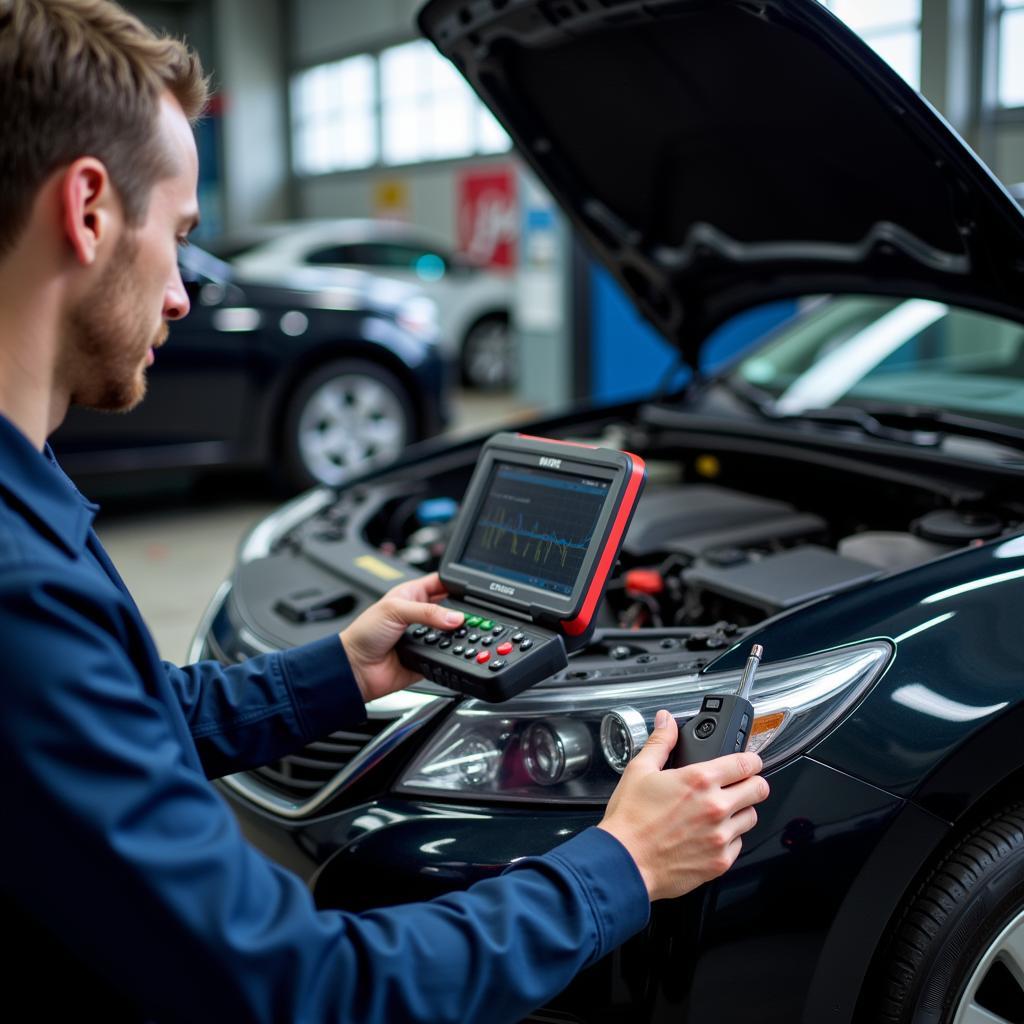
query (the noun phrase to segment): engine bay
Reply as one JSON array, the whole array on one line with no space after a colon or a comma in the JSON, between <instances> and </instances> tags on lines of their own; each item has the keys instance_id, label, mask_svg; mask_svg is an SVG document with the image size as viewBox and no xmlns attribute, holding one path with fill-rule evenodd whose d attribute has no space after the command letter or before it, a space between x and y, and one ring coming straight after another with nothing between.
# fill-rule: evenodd
<instances>
[{"instance_id":1,"label":"engine bay","mask_svg":"<svg viewBox=\"0 0 1024 1024\"><path fill-rule=\"evenodd\" d=\"M928 478L886 471L876 466L810 465L799 455L768 460L751 451L678 446L668 435L624 437L611 428L598 440L644 454L651 478L633 518L599 612L594 638L553 681L609 679L696 670L768 618L1016 530L1024 516L1012 503L997 501L968 486L931 488ZM450 538L452 524L475 461L473 449L462 448L416 470L341 490L324 508L279 539L276 551L302 560L301 587L287 589L288 567L242 569L274 573L274 587L256 586L253 591L275 595L272 607L250 609L276 638L296 643L329 622L336 629L399 581L436 570Z\"/></svg>"}]
</instances>

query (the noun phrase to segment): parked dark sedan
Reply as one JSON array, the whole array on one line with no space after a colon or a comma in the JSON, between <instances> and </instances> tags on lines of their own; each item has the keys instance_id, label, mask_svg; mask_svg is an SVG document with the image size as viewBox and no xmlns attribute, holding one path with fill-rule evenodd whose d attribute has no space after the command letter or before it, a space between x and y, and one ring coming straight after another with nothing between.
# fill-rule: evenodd
<instances>
[{"instance_id":1,"label":"parked dark sedan","mask_svg":"<svg viewBox=\"0 0 1024 1024\"><path fill-rule=\"evenodd\" d=\"M332 735L293 756L223 784L253 841L307 877L321 906L358 908L430 897L490 875L597 822L622 764L599 730L608 711L628 704L649 720L658 706L690 718L705 693L734 691L753 641L764 646L751 740L765 759L773 791L732 872L678 901L656 904L646 931L585 972L533 1021L563 1022L1007 1024L1024 1020L1024 312L1024 212L926 104L815 0L477 4L432 0L419 24L486 100L597 255L693 367L715 327L762 302L825 295L734 366L679 393L528 424L528 432L624 447L646 459L650 480L630 527L591 642L557 675L501 705L482 704L427 683L372 704L362 730ZM395 582L435 566L480 448L480 440L428 445L348 487L313 491L257 527L199 629L194 654L230 660L334 632ZM527 731L551 756L524 757Z\"/></svg>"},{"instance_id":2,"label":"parked dark sedan","mask_svg":"<svg viewBox=\"0 0 1024 1024\"><path fill-rule=\"evenodd\" d=\"M447 422L447 366L439 350L435 312L431 301L412 288L352 271L350 283L312 268L266 283L236 281L228 265L193 245L181 251L180 266L192 307L186 318L172 324L168 341L148 374L147 399L125 417L73 408L52 442L69 473L231 465L264 466L288 487L298 490L318 483L337 484L372 465L395 458L410 443L437 433Z\"/></svg>"}]
</instances>

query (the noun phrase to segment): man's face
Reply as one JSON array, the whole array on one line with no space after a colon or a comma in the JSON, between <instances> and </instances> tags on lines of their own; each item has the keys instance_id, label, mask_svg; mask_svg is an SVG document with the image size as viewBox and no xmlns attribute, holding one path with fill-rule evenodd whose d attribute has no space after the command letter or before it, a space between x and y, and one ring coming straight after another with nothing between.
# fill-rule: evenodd
<instances>
[{"instance_id":1,"label":"man's face","mask_svg":"<svg viewBox=\"0 0 1024 1024\"><path fill-rule=\"evenodd\" d=\"M178 269L177 249L198 219L196 194L198 159L190 126L176 101L167 96L161 101L159 134L174 171L153 186L144 223L123 229L89 293L71 309L68 322L69 360L73 366L70 402L95 409L125 412L140 403L146 391L145 370L154 361L154 352L167 337L167 322L185 316L190 306Z\"/></svg>"}]
</instances>

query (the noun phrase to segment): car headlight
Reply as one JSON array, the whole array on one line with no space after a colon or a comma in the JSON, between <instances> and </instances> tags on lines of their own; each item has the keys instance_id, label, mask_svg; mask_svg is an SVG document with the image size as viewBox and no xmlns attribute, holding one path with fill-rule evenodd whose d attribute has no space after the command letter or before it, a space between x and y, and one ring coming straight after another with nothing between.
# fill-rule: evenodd
<instances>
[{"instance_id":1,"label":"car headlight","mask_svg":"<svg viewBox=\"0 0 1024 1024\"><path fill-rule=\"evenodd\" d=\"M704 693L736 691L743 669L726 673L705 673L646 683L581 689L533 689L499 706L466 700L399 779L397 791L411 794L456 796L490 800L604 804L630 757L639 749L658 709L664 707L681 721L697 713ZM758 751L769 769L799 753L827 732L874 684L890 662L894 649L889 641L875 640L786 661L762 664L751 698L756 713L748 749Z\"/></svg>"},{"instance_id":2,"label":"car headlight","mask_svg":"<svg viewBox=\"0 0 1024 1024\"><path fill-rule=\"evenodd\" d=\"M396 321L411 333L426 340L437 341L439 326L437 304L431 299L425 296L417 296L403 302L396 312Z\"/></svg>"}]
</instances>

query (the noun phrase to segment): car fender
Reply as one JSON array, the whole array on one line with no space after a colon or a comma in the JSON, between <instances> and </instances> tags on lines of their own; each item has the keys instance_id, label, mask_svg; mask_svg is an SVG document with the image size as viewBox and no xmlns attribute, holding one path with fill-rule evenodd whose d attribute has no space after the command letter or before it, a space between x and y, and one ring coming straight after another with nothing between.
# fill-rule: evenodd
<instances>
[{"instance_id":1,"label":"car fender","mask_svg":"<svg viewBox=\"0 0 1024 1024\"><path fill-rule=\"evenodd\" d=\"M878 950L889 928L895 909L899 907L923 868L943 845L950 832L949 824L907 801L898 813L849 888L825 937L803 1008L800 1024L851 1024L862 996L870 996L870 971Z\"/></svg>"},{"instance_id":2,"label":"car fender","mask_svg":"<svg viewBox=\"0 0 1024 1024\"><path fill-rule=\"evenodd\" d=\"M911 570L900 572L778 616L710 666L708 672L741 669L752 639L764 645L767 660L792 658L871 638L886 637L894 641L896 652L887 671L848 716L806 751L819 761L910 801L952 822L1012 771L1024 767L1024 755L1018 744L1003 745L999 757L979 756L988 744L985 733L994 728L1001 736L1013 727L998 724L1005 716L1018 714L1023 702L1020 617L1024 606L1024 561L1020 540L996 541L949 555Z\"/></svg>"}]
</instances>

